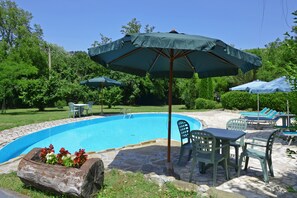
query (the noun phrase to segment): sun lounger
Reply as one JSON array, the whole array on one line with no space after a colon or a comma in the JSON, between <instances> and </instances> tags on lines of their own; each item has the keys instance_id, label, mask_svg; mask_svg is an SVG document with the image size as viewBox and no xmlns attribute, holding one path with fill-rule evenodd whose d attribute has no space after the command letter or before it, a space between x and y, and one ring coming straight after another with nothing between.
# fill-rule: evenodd
<instances>
[{"instance_id":1,"label":"sun lounger","mask_svg":"<svg viewBox=\"0 0 297 198\"><path fill-rule=\"evenodd\" d=\"M245 116L244 119L246 119L248 124L259 123L267 123L272 126L274 126L276 123L281 117L280 118L281 113L276 111L274 111L269 114L270 115L264 116Z\"/></svg>"},{"instance_id":2,"label":"sun lounger","mask_svg":"<svg viewBox=\"0 0 297 198\"><path fill-rule=\"evenodd\" d=\"M241 111L243 112L238 112L242 115L246 115L255 114L259 112L253 111ZM259 113L263 113L262 114L269 111L270 109L266 107L264 107Z\"/></svg>"},{"instance_id":3,"label":"sun lounger","mask_svg":"<svg viewBox=\"0 0 297 198\"><path fill-rule=\"evenodd\" d=\"M262 109L259 113L259 115L262 115L260 116L265 115L266 115L273 111L273 110L266 107ZM255 111L251 112L241 112L239 113L243 116L258 116L258 112L253 112Z\"/></svg>"},{"instance_id":4,"label":"sun lounger","mask_svg":"<svg viewBox=\"0 0 297 198\"><path fill-rule=\"evenodd\" d=\"M257 114L253 115L248 115L242 116L246 119L252 119L256 118L260 117L258 118L262 118L266 119L266 118L270 119L275 117L279 112L278 112L274 110L273 110L268 113L267 114L258 116Z\"/></svg>"}]
</instances>

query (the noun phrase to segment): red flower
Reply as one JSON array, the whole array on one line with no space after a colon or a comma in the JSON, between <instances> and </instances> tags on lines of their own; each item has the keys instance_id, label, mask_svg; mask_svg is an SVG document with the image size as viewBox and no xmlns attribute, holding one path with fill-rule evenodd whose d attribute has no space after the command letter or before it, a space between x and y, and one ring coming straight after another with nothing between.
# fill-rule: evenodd
<instances>
[{"instance_id":1,"label":"red flower","mask_svg":"<svg viewBox=\"0 0 297 198\"><path fill-rule=\"evenodd\" d=\"M48 149L47 147L46 147L42 149L39 155L42 161L45 162L46 162L46 156L49 152L50 153L54 152L54 148L52 144L50 144Z\"/></svg>"},{"instance_id":2,"label":"red flower","mask_svg":"<svg viewBox=\"0 0 297 198\"><path fill-rule=\"evenodd\" d=\"M87 158L87 154L85 154L85 150L83 149L79 149L79 151L77 152L75 152L75 156L76 156L73 161L74 162L74 166L78 168L80 167L86 162Z\"/></svg>"},{"instance_id":3,"label":"red flower","mask_svg":"<svg viewBox=\"0 0 297 198\"><path fill-rule=\"evenodd\" d=\"M87 161L87 156L89 156L85 153L85 149L79 149L79 151L75 152L75 157L73 161L73 166L79 168ZM42 149L41 150L39 155L40 157L43 162L46 162L46 155L50 153L54 153L54 147L51 143L48 148L46 147ZM62 161L63 156L66 156L71 154L69 151L62 147L57 155L58 162L56 163L63 165L63 159Z\"/></svg>"},{"instance_id":4,"label":"red flower","mask_svg":"<svg viewBox=\"0 0 297 198\"><path fill-rule=\"evenodd\" d=\"M62 164L63 162L62 158L64 157L62 156L68 156L66 155L71 153L67 151L69 150L66 150L66 149L62 147L60 150L60 152L61 153L57 154L58 164Z\"/></svg>"}]
</instances>

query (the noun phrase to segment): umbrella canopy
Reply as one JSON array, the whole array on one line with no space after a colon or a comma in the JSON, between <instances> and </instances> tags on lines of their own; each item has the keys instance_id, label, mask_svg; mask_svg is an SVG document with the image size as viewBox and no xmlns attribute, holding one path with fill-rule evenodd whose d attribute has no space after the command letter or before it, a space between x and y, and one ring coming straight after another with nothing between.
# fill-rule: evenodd
<instances>
[{"instance_id":1,"label":"umbrella canopy","mask_svg":"<svg viewBox=\"0 0 297 198\"><path fill-rule=\"evenodd\" d=\"M265 81L257 80L254 81L240 85L230 88L230 90L235 91L249 91L251 89L256 88L266 83Z\"/></svg>"},{"instance_id":2,"label":"umbrella canopy","mask_svg":"<svg viewBox=\"0 0 297 198\"><path fill-rule=\"evenodd\" d=\"M122 83L118 81L105 77L97 77L87 80L85 80L80 82L81 85L85 85L93 88L99 88L111 86L122 86Z\"/></svg>"},{"instance_id":3,"label":"umbrella canopy","mask_svg":"<svg viewBox=\"0 0 297 198\"><path fill-rule=\"evenodd\" d=\"M173 30L169 33L142 33L127 35L121 39L102 46L91 48L88 51L91 58L95 61L111 69L138 75L145 76L147 72L153 77L168 77L169 73L169 60L173 59L173 76L178 77L192 77L194 72L198 73L200 78L216 76L236 75L239 68L244 72L257 68L261 65L261 61L259 57L236 49L226 44L220 40L196 35L179 34Z\"/></svg>"},{"instance_id":4,"label":"umbrella canopy","mask_svg":"<svg viewBox=\"0 0 297 198\"><path fill-rule=\"evenodd\" d=\"M92 60L101 64L106 67L111 69L141 76L145 76L147 72L153 77L169 77L168 108L168 135L167 168L170 174L173 169L170 158L171 123L172 87L172 81L173 77L180 77L191 78L196 71L200 78L208 77L232 75L236 75L239 69L244 72L261 67L261 59L254 55L236 49L226 44L220 40L196 35L179 34L174 30L168 33L139 33L127 35L120 39L105 45L91 48L87 51Z\"/></svg>"},{"instance_id":5,"label":"umbrella canopy","mask_svg":"<svg viewBox=\"0 0 297 198\"><path fill-rule=\"evenodd\" d=\"M256 88L267 83L267 82L259 80L256 80L254 81L240 85L230 88L231 91L249 91L254 88ZM257 104L258 118L259 120L259 110L260 106L259 101L259 94L257 94Z\"/></svg>"},{"instance_id":6,"label":"umbrella canopy","mask_svg":"<svg viewBox=\"0 0 297 198\"><path fill-rule=\"evenodd\" d=\"M288 79L284 76L278 78L268 82L258 87L257 87L250 89L249 93L256 93L258 94L263 93L267 93L284 92L291 92L292 90L292 88ZM288 122L288 126L290 122L289 121L289 102L287 98L287 106Z\"/></svg>"},{"instance_id":7,"label":"umbrella canopy","mask_svg":"<svg viewBox=\"0 0 297 198\"><path fill-rule=\"evenodd\" d=\"M80 82L81 85L85 85L93 88L97 88L101 90L103 87L114 86L122 86L122 83L118 81L105 77L97 77L87 80L85 80ZM101 98L101 114L103 114L103 101Z\"/></svg>"},{"instance_id":8,"label":"umbrella canopy","mask_svg":"<svg viewBox=\"0 0 297 198\"><path fill-rule=\"evenodd\" d=\"M260 86L256 87L253 88L248 91L251 93L267 93L284 92L290 92L292 91L291 86L288 80L285 76L283 76L281 77L276 79L268 82Z\"/></svg>"}]
</instances>

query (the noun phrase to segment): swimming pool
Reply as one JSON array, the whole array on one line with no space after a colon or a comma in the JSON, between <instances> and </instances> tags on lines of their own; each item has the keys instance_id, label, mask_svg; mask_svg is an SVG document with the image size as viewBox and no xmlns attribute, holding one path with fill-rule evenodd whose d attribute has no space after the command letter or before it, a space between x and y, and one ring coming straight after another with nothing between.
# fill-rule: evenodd
<instances>
[{"instance_id":1,"label":"swimming pool","mask_svg":"<svg viewBox=\"0 0 297 198\"><path fill-rule=\"evenodd\" d=\"M82 147L87 152L96 151L100 151L113 148L119 148L130 144L134 144L159 138L167 138L168 124L168 114L156 113L147 113L145 114L130 114L126 116L121 115L76 122L45 129L22 137L8 144L0 150L0 163L2 163L20 155L28 153L32 148L39 147L48 147L51 143L55 148L56 154L62 146L63 147L73 153ZM180 141L180 135L176 124L179 119L183 119L189 122L191 129L201 129L202 125L201 122L193 118L187 116L176 114L172 114L172 127L171 138L174 140Z\"/></svg>"}]
</instances>

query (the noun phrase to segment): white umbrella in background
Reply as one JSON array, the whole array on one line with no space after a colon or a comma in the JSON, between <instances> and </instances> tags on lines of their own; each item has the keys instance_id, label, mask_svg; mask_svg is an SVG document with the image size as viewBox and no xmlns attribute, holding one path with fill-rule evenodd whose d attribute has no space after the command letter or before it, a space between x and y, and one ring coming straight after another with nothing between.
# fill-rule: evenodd
<instances>
[{"instance_id":1,"label":"white umbrella in background","mask_svg":"<svg viewBox=\"0 0 297 198\"><path fill-rule=\"evenodd\" d=\"M259 80L256 80L254 81L240 85L230 88L229 90L234 91L248 91L248 92L252 89L256 88L260 86L262 86L267 83L267 82ZM260 104L259 103L259 94L257 94L257 104L258 118L259 120L259 110L260 112L259 108Z\"/></svg>"},{"instance_id":2,"label":"white umbrella in background","mask_svg":"<svg viewBox=\"0 0 297 198\"><path fill-rule=\"evenodd\" d=\"M255 87L249 90L250 93L258 93L256 94L267 93L283 92L287 92L287 93L292 91L291 85L288 79L284 76L281 77L276 79L268 82L264 84L257 87ZM287 98L287 105L288 123L288 127L289 125L289 103Z\"/></svg>"}]
</instances>

